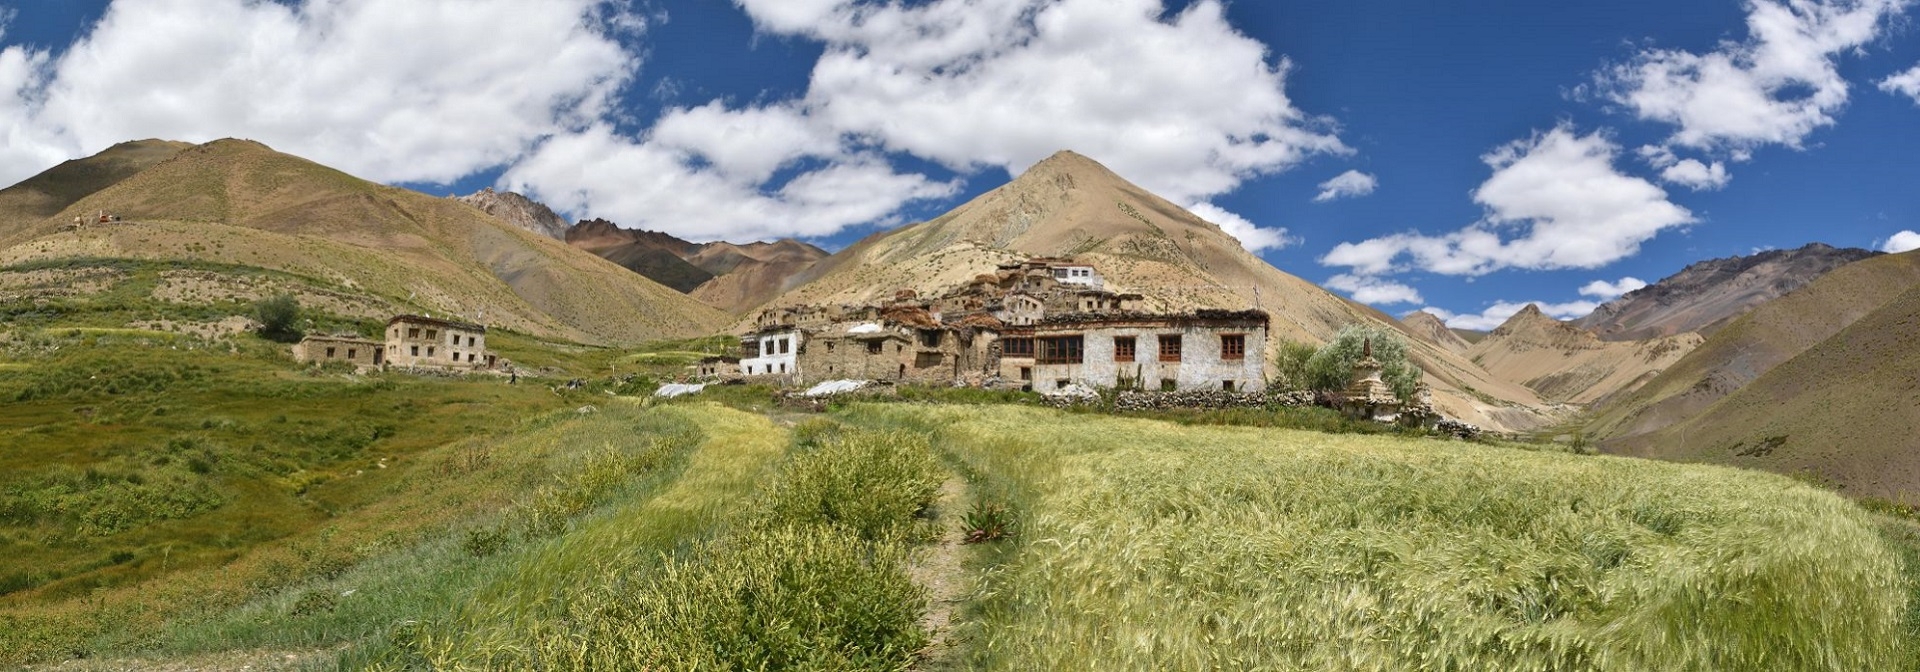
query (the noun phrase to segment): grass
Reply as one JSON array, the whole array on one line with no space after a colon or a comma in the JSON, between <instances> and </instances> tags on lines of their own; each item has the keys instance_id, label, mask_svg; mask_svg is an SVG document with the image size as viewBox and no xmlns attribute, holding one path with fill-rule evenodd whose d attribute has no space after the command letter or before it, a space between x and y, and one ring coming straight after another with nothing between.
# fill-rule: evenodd
<instances>
[{"instance_id":1,"label":"grass","mask_svg":"<svg viewBox=\"0 0 1920 672\"><path fill-rule=\"evenodd\" d=\"M981 587L964 626L970 667L981 669L1341 669L1664 670L1895 669L1908 664L1909 589L1898 550L1885 542L1874 518L1841 498L1781 477L1720 468L1553 454L1447 442L1236 428L1204 428L1012 407L907 407L876 404L853 407L843 415L853 425L925 431L983 490L1001 492L1021 521L1018 535L982 550Z\"/></svg>"}]
</instances>

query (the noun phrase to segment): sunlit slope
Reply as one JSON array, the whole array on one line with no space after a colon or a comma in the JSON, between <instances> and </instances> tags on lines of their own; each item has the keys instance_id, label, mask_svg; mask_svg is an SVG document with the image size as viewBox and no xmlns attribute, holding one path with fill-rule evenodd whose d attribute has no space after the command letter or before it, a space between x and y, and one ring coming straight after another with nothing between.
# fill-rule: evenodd
<instances>
[{"instance_id":1,"label":"sunlit slope","mask_svg":"<svg viewBox=\"0 0 1920 672\"><path fill-rule=\"evenodd\" d=\"M462 317L535 334L594 342L628 342L712 333L725 318L717 311L587 253L512 226L462 203L371 183L249 141L223 140L195 147L76 202L34 227L37 237L0 252L0 264L73 257L120 257L209 261L280 270L312 278L319 289L363 292L417 310ZM119 214L124 222L61 230L72 215L101 211Z\"/></svg>"},{"instance_id":2,"label":"sunlit slope","mask_svg":"<svg viewBox=\"0 0 1920 672\"><path fill-rule=\"evenodd\" d=\"M141 140L118 144L93 156L68 161L0 191L0 248L45 229L39 226L42 220L57 213L83 198L119 182L192 146L191 144L158 140Z\"/></svg>"},{"instance_id":3,"label":"sunlit slope","mask_svg":"<svg viewBox=\"0 0 1920 672\"><path fill-rule=\"evenodd\" d=\"M1875 256L1835 269L1796 291L1763 304L1715 332L1704 343L1637 390L1602 403L1588 433L1596 437L1618 439L1654 431L1692 417L1777 366L1829 338L1920 284L1920 253Z\"/></svg>"},{"instance_id":4,"label":"sunlit slope","mask_svg":"<svg viewBox=\"0 0 1920 672\"><path fill-rule=\"evenodd\" d=\"M1037 164L1008 184L980 196L935 219L874 235L813 265L789 282L795 287L769 302L766 306L864 304L886 300L902 288L933 296L995 271L997 265L1037 256L1068 257L1097 266L1111 290L1144 294L1148 310L1188 310L1196 308L1264 309L1272 315L1270 347L1275 352L1284 340L1321 344L1348 323L1374 322L1400 327L1390 316L1340 298L1315 285L1280 270L1244 249L1234 237L1182 208L1131 183L1091 159L1065 151ZM1524 407L1539 404L1538 396L1523 387L1494 379L1454 353L1419 340L1414 347L1415 356L1430 375L1442 412L1495 428L1516 429L1539 423L1542 418Z\"/></svg>"},{"instance_id":5,"label":"sunlit slope","mask_svg":"<svg viewBox=\"0 0 1920 672\"><path fill-rule=\"evenodd\" d=\"M1832 484L1851 494L1911 501L1920 496L1920 338L1920 286L1915 286L1891 301L1727 395L1689 419L1654 432L1608 443L1609 451L1668 459L1726 463L1809 477Z\"/></svg>"},{"instance_id":6,"label":"sunlit slope","mask_svg":"<svg viewBox=\"0 0 1920 672\"><path fill-rule=\"evenodd\" d=\"M1692 332L1637 341L1603 341L1589 330L1545 316L1536 305L1530 304L1465 352L1466 356L1493 375L1530 388L1549 400L1585 405L1636 386L1656 375L1700 345L1703 339Z\"/></svg>"},{"instance_id":7,"label":"sunlit slope","mask_svg":"<svg viewBox=\"0 0 1920 672\"><path fill-rule=\"evenodd\" d=\"M1243 428L1206 428L1014 407L862 406L846 414L852 423L927 430L981 489L1012 504L1020 535L992 555L964 630L972 634L969 669L1000 670L1730 670L1900 670L1906 595L1899 556L1878 536L1871 517L1840 497L1781 476L1727 468L1529 451L1473 444Z\"/></svg>"}]
</instances>

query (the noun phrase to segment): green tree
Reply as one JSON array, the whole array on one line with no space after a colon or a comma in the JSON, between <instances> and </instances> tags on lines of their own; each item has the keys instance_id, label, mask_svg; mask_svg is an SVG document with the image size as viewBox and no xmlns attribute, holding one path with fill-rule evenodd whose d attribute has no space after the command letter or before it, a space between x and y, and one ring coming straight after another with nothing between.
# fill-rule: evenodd
<instances>
[{"instance_id":1,"label":"green tree","mask_svg":"<svg viewBox=\"0 0 1920 672\"><path fill-rule=\"evenodd\" d=\"M1353 324L1343 328L1331 341L1317 350L1305 365L1310 389L1318 391L1341 390L1350 382L1355 364L1361 360L1367 343L1371 341L1372 355L1382 366L1382 378L1401 400L1411 400L1416 386L1421 380L1423 372L1410 361L1408 345L1397 333L1384 326Z\"/></svg>"},{"instance_id":2,"label":"green tree","mask_svg":"<svg viewBox=\"0 0 1920 672\"><path fill-rule=\"evenodd\" d=\"M1275 375L1271 386L1286 390L1305 390L1313 388L1313 382L1308 364L1318 350L1314 345L1289 340L1281 343L1275 363Z\"/></svg>"},{"instance_id":3,"label":"green tree","mask_svg":"<svg viewBox=\"0 0 1920 672\"><path fill-rule=\"evenodd\" d=\"M277 340L296 340L300 335L296 327L300 314L300 307L296 299L290 294L280 294L255 301L253 318L261 324L259 333L266 338Z\"/></svg>"}]
</instances>

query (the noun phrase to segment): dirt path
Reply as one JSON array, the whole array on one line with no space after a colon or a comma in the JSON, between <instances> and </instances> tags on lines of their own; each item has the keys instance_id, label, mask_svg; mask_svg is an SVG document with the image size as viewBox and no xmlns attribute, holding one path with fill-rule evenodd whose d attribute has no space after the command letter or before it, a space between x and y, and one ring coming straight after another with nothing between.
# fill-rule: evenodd
<instances>
[{"instance_id":1,"label":"dirt path","mask_svg":"<svg viewBox=\"0 0 1920 672\"><path fill-rule=\"evenodd\" d=\"M174 658L141 658L74 660L22 668L42 672L294 672L322 666L330 657L340 654L340 649L321 649L306 651L279 651L265 650L241 651L200 654Z\"/></svg>"},{"instance_id":2,"label":"dirt path","mask_svg":"<svg viewBox=\"0 0 1920 672\"><path fill-rule=\"evenodd\" d=\"M921 550L910 572L912 579L929 592L929 608L921 623L930 634L930 641L917 668L924 671L959 669L958 640L952 636L955 612L967 593L967 581L962 564L965 551L963 544L966 532L962 516L967 496L965 481L956 476L943 482L936 506L941 531L938 539Z\"/></svg>"}]
</instances>

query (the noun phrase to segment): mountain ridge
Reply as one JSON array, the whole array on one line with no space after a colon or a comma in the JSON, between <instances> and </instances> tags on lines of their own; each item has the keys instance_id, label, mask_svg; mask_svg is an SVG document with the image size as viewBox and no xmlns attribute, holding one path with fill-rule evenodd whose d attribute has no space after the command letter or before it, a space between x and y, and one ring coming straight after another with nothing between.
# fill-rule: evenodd
<instances>
[{"instance_id":1,"label":"mountain ridge","mask_svg":"<svg viewBox=\"0 0 1920 672\"><path fill-rule=\"evenodd\" d=\"M1816 242L1791 250L1771 250L1749 255L1699 261L1664 279L1606 302L1574 323L1590 330L1604 340L1637 340L1694 331L1707 335L1755 307L1796 290L1838 267L1882 253L1856 248L1838 248Z\"/></svg>"}]
</instances>

